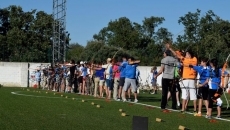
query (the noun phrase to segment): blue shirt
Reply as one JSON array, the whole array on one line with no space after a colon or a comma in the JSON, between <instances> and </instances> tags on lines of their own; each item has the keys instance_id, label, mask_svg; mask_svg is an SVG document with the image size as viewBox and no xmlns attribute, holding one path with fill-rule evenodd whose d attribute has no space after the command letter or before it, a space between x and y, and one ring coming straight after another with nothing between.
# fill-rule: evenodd
<instances>
[{"instance_id":1,"label":"blue shirt","mask_svg":"<svg viewBox=\"0 0 230 130\"><path fill-rule=\"evenodd\" d=\"M41 72L39 71L38 70L35 74L35 78L37 79L41 79Z\"/></svg>"},{"instance_id":2,"label":"blue shirt","mask_svg":"<svg viewBox=\"0 0 230 130\"><path fill-rule=\"evenodd\" d=\"M109 80L112 80L113 78L113 68L112 70L113 66L112 65L109 69Z\"/></svg>"},{"instance_id":3,"label":"blue shirt","mask_svg":"<svg viewBox=\"0 0 230 130\"><path fill-rule=\"evenodd\" d=\"M62 69L63 70L63 74L64 78L68 77L67 72L67 67L66 66L62 66L61 70Z\"/></svg>"},{"instance_id":4,"label":"blue shirt","mask_svg":"<svg viewBox=\"0 0 230 130\"><path fill-rule=\"evenodd\" d=\"M153 76L151 82L151 83L155 83L156 82L156 78L154 78L156 74L157 75L158 72L156 70L153 72Z\"/></svg>"},{"instance_id":5,"label":"blue shirt","mask_svg":"<svg viewBox=\"0 0 230 130\"><path fill-rule=\"evenodd\" d=\"M136 78L136 70L137 64L127 64L125 70L126 68L125 73L125 78L134 79Z\"/></svg>"},{"instance_id":6,"label":"blue shirt","mask_svg":"<svg viewBox=\"0 0 230 130\"><path fill-rule=\"evenodd\" d=\"M221 79L222 69L219 69L219 74L217 75L215 71L211 68L210 71L210 76L209 89L217 90L218 89L221 82ZM224 75L228 74L225 70Z\"/></svg>"},{"instance_id":7,"label":"blue shirt","mask_svg":"<svg viewBox=\"0 0 230 130\"><path fill-rule=\"evenodd\" d=\"M87 68L86 67L82 67L82 71L81 69L83 77L86 77L88 75Z\"/></svg>"},{"instance_id":8,"label":"blue shirt","mask_svg":"<svg viewBox=\"0 0 230 130\"><path fill-rule=\"evenodd\" d=\"M198 72L200 76L199 83L202 84L208 79L209 79L210 75L209 73L210 71L210 67L197 66L193 66L193 69ZM203 87L208 87L208 85L206 85Z\"/></svg>"},{"instance_id":9,"label":"blue shirt","mask_svg":"<svg viewBox=\"0 0 230 130\"><path fill-rule=\"evenodd\" d=\"M95 73L95 77L100 77L100 70L96 70Z\"/></svg>"},{"instance_id":10,"label":"blue shirt","mask_svg":"<svg viewBox=\"0 0 230 130\"><path fill-rule=\"evenodd\" d=\"M126 73L125 70L126 72L126 67L128 63L127 61L123 61L121 65L119 66L120 76L121 77L125 77Z\"/></svg>"},{"instance_id":11,"label":"blue shirt","mask_svg":"<svg viewBox=\"0 0 230 130\"><path fill-rule=\"evenodd\" d=\"M98 72L98 77L100 77L100 80L104 80L104 74L105 68L100 69L102 70L97 70Z\"/></svg>"}]
</instances>

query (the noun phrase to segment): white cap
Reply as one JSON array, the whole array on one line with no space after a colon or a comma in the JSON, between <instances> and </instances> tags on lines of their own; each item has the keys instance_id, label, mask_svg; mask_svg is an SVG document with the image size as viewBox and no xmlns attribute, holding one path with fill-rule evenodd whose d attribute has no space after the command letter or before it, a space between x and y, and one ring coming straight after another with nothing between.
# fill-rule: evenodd
<instances>
[{"instance_id":1,"label":"white cap","mask_svg":"<svg viewBox=\"0 0 230 130\"><path fill-rule=\"evenodd\" d=\"M84 64L83 60L82 62L81 60L80 64Z\"/></svg>"}]
</instances>

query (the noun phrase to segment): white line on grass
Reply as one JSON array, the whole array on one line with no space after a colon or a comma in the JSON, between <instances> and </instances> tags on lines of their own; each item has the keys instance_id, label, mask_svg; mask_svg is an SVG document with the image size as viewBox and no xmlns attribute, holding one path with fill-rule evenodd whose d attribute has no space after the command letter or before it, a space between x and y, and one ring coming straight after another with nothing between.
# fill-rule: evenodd
<instances>
[{"instance_id":1,"label":"white line on grass","mask_svg":"<svg viewBox=\"0 0 230 130\"><path fill-rule=\"evenodd\" d=\"M156 106L151 105L140 103L129 102L131 103L140 105L153 107L161 109L161 108L162 107ZM228 119L221 118L211 117L218 120L229 121L230 123L230 120ZM176 112L181 112L179 110L167 109L168 110ZM185 112L188 114L193 115L193 113L189 112ZM201 115L204 117L205 117L205 115Z\"/></svg>"},{"instance_id":2,"label":"white line on grass","mask_svg":"<svg viewBox=\"0 0 230 130\"><path fill-rule=\"evenodd\" d=\"M23 96L33 97L44 98L66 98L64 97L57 97L43 96L30 95L26 94L20 94L21 91L17 91L15 92L11 92L11 94ZM100 99L85 99L88 100L102 100ZM73 99L79 100L83 99L81 98L75 98ZM68 99L70 99L69 97Z\"/></svg>"},{"instance_id":3,"label":"white line on grass","mask_svg":"<svg viewBox=\"0 0 230 130\"><path fill-rule=\"evenodd\" d=\"M51 98L65 98L63 97L57 97L43 96L28 95L26 94L20 94L18 93L22 91L17 91L15 92L10 92L15 95L25 96L36 97ZM138 103L126 101L129 103L135 104L139 105L152 107L161 109L161 107L147 104L142 103ZM213 117L214 119L226 121L230 122L230 120L229 119L219 118ZM84 99L89 101L98 100L102 100L100 99ZM176 112L181 112L178 110L168 109L168 110ZM193 113L189 112L185 112L188 114L193 115ZM77 99L81 100L83 98L74 98L74 99L79 100ZM205 117L205 115L202 116ZM68 99L70 99L69 97Z\"/></svg>"}]
</instances>

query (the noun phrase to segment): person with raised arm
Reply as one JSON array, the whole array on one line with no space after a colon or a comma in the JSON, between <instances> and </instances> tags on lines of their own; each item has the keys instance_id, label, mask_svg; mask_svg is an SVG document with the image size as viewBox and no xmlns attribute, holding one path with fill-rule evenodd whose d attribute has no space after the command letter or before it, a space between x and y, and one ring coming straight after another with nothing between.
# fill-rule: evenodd
<instances>
[{"instance_id":1,"label":"person with raised arm","mask_svg":"<svg viewBox=\"0 0 230 130\"><path fill-rule=\"evenodd\" d=\"M177 58L179 58L182 64L183 69L182 76L182 82L181 80L182 87L181 85L182 91L182 107L181 112L182 114L186 111L187 107L187 106L189 99L193 101L194 109L194 115L198 114L197 113L197 97L196 93L195 80L197 76L197 74L195 70L194 69L189 67L189 65L191 65L196 66L197 64L197 58L196 58L191 50L186 50L185 52L185 56L181 55L182 54L178 51L175 51L171 48L169 43L167 43L166 46L166 48L172 52Z\"/></svg>"}]
</instances>

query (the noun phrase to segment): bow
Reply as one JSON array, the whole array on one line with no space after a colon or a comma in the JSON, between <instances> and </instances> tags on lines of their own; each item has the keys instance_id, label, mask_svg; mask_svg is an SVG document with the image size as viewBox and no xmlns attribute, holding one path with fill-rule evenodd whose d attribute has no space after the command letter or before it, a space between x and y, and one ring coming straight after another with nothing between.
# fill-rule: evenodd
<instances>
[{"instance_id":1,"label":"bow","mask_svg":"<svg viewBox=\"0 0 230 130\"><path fill-rule=\"evenodd\" d=\"M115 53L112 58L113 61L114 59L117 54L124 46L120 48L115 52Z\"/></svg>"},{"instance_id":2,"label":"bow","mask_svg":"<svg viewBox=\"0 0 230 130\"><path fill-rule=\"evenodd\" d=\"M221 71L221 86L223 89L224 96L226 100L227 104L227 110L229 106L229 102L224 91L225 86L226 88L225 83L225 75L224 74L227 67L227 63L230 56L230 54L229 54L225 61L225 62ZM226 85L227 85L227 84L226 83Z\"/></svg>"}]
</instances>

